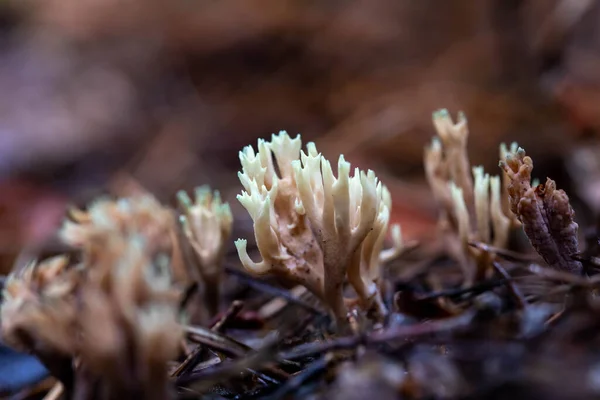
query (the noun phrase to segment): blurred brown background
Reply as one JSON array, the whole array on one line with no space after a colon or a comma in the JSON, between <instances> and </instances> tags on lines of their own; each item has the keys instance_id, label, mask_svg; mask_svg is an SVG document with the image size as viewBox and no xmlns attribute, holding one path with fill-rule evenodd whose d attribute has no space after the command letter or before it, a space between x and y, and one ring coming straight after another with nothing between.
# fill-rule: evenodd
<instances>
[{"instance_id":1,"label":"blurred brown background","mask_svg":"<svg viewBox=\"0 0 600 400\"><path fill-rule=\"evenodd\" d=\"M595 142L600 124L600 5L599 1L509 0L319 0L6 0L0 3L0 180L0 245L3 266L8 266L24 244L41 243L53 234L68 202L84 203L102 192L126 193L124 183L132 178L167 202L177 190L209 182L231 200L242 228L247 219L234 198L240 189L236 176L239 149L282 129L312 141L330 158L342 153L355 165L374 169L394 194L394 218L402 223L406 236L417 237L431 233L436 214L422 176L422 149L432 136L431 111L443 107L466 112L471 125L470 160L496 173L499 142L517 140L534 158L539 176L551 175L582 204L581 217L591 222L600 195Z\"/></svg>"}]
</instances>

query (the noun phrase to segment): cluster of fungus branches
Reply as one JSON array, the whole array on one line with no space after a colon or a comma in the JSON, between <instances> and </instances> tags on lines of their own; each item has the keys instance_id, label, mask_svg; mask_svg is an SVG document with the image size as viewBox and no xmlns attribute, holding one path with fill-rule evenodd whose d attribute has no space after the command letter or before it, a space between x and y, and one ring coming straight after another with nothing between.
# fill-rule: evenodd
<instances>
[{"instance_id":1,"label":"cluster of fungus branches","mask_svg":"<svg viewBox=\"0 0 600 400\"><path fill-rule=\"evenodd\" d=\"M3 293L4 301L1 308L2 335L7 343L21 350L34 353L44 362L53 375L61 381L69 399L77 392L77 398L117 399L128 398L163 399L171 397L167 371L168 362L178 358L183 332L178 311L182 294L196 275L202 275L213 286L218 286L220 260L231 229L232 219L228 208L203 188L195 204L185 203L185 214L181 216L188 243L201 261L197 268L207 268L206 273L194 275L184 261L183 252L186 243L179 241L177 216L174 211L162 205L152 196L144 195L116 200L102 199L96 201L86 210L72 209L59 234L63 241L79 251L74 259L64 255L40 261L34 261L24 268L15 271L8 277ZM195 239L199 231L202 239ZM219 293L212 287L210 293Z\"/></svg>"},{"instance_id":2,"label":"cluster of fungus branches","mask_svg":"<svg viewBox=\"0 0 600 400\"><path fill-rule=\"evenodd\" d=\"M382 300L380 286L382 263L398 255L403 248L399 226L393 228L394 247L383 251L384 242L388 229L391 205L390 193L372 171L364 172L356 168L352 177L350 165L341 155L338 161L336 178L330 163L318 152L314 143L308 143L305 152L301 149L300 135L293 139L282 131L268 142L259 139L257 152L250 145L240 152L242 170L238 175L245 190L237 197L248 211L253 221L256 242L262 258L261 262L254 262L247 253L246 240L240 239L235 242L243 266L250 272L258 275L270 273L305 286L329 308L339 325L346 325L347 307L344 295L344 285L346 278L357 294L359 306L366 311L374 310L379 317L386 315L387 310ZM278 172L276 171L273 158L277 161Z\"/></svg>"},{"instance_id":3,"label":"cluster of fungus branches","mask_svg":"<svg viewBox=\"0 0 600 400\"><path fill-rule=\"evenodd\" d=\"M467 151L468 125L464 114L459 114L458 121L454 123L446 110L438 110L432 116L438 135L425 150L424 161L426 176L440 209L439 224L442 237L447 251L463 268L465 286L470 286L478 279L485 277L490 270L493 254L471 245L473 241L491 245L497 248L507 248L510 230L521 225L534 248L550 267L579 274L582 270L581 263L572 257L578 252L577 237L578 226L574 221L574 212L564 191L556 189L556 183L550 179L541 185L532 184L531 172L534 163L516 143L500 146L500 164L503 176L488 176L481 166L470 168Z\"/></svg>"},{"instance_id":4,"label":"cluster of fungus branches","mask_svg":"<svg viewBox=\"0 0 600 400\"><path fill-rule=\"evenodd\" d=\"M464 285L469 287L478 279L484 278L491 270L492 255L471 245L472 241L480 242L502 248L507 246L510 231L514 224L514 216L502 200L506 195L506 184L502 184L500 177L487 174L481 166L471 167L467 151L468 127L466 117L460 112L457 123L453 122L447 110L443 109L433 113L433 122L438 135L425 150L424 165L427 179L439 207L439 220L440 236L449 255L453 257L463 269ZM501 146L501 154L506 151L505 146Z\"/></svg>"},{"instance_id":5,"label":"cluster of fungus branches","mask_svg":"<svg viewBox=\"0 0 600 400\"><path fill-rule=\"evenodd\" d=\"M9 276L4 291L4 301L1 312L3 336L9 344L37 355L47 366L54 376L61 380L69 398L74 392L99 391L98 397L104 399L137 397L163 399L169 392L166 370L168 361L177 356L181 334L178 318L178 292L173 285L173 266L172 247L161 231L164 226L150 224L143 220L122 219L120 205L100 203L93 213L81 213L79 226L65 225L62 237L76 239L82 250L80 262L74 262L64 256L33 263Z\"/></svg>"}]
</instances>

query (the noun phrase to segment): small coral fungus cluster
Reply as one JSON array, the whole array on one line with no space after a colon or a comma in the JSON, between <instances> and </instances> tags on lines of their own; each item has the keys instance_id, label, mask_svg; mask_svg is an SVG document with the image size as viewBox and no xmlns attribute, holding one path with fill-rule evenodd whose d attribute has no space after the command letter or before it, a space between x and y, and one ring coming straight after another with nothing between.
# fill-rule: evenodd
<instances>
[{"instance_id":1,"label":"small coral fungus cluster","mask_svg":"<svg viewBox=\"0 0 600 400\"><path fill-rule=\"evenodd\" d=\"M251 260L246 249L246 239L235 242L243 266L252 273L261 274L270 273L303 285L326 304L340 324L345 324L347 311L343 290L346 278L358 296L358 305L367 312L373 307L379 316L384 316L387 312L380 293L381 264L397 255L403 249L399 225L393 228L394 245L393 249L383 250L389 222L391 203L389 191L378 180L373 171L364 172L356 168L352 176L350 165L341 155L338 161L336 178L330 163L318 152L314 143L308 143L306 153L301 150L300 136L292 139L283 131L269 142L259 140L257 153L249 145L240 154L242 169L239 176L245 190L238 198L253 218L256 242L263 260L257 263ZM277 161L278 174L275 169L273 158Z\"/></svg>"},{"instance_id":2,"label":"small coral fungus cluster","mask_svg":"<svg viewBox=\"0 0 600 400\"><path fill-rule=\"evenodd\" d=\"M424 161L426 176L440 209L439 225L444 246L448 254L454 258L463 269L464 285L469 287L477 280L487 277L492 270L493 254L485 249L491 246L502 249L507 247L511 228L522 225L532 245L550 267L581 274L582 264L571 257L578 252L577 237L578 226L574 221L574 212L564 191L556 189L556 183L549 178L545 184L532 187L531 173L533 168L533 162L517 144L513 143L509 148L503 143L500 147L500 163L503 178L486 174L480 166L471 168L467 153L468 125L465 117L461 112L455 124L445 109L433 113L433 121L438 135L425 150Z\"/></svg>"},{"instance_id":3,"label":"small coral fungus cluster","mask_svg":"<svg viewBox=\"0 0 600 400\"><path fill-rule=\"evenodd\" d=\"M472 240L500 247L507 245L510 230L514 220L513 214L503 204L502 199L505 195L506 185L502 185L500 177L487 175L481 166L471 168L467 152L468 125L464 114L459 114L458 122L454 123L446 110L441 110L434 113L433 120L438 135L425 150L424 160L426 175L434 196L439 205L440 212L439 223L441 234L448 252L463 267L465 285L469 286L477 279L484 278L489 271L491 259L489 254L470 245ZM505 147L501 146L501 153L505 152Z\"/></svg>"},{"instance_id":4,"label":"small coral fungus cluster","mask_svg":"<svg viewBox=\"0 0 600 400\"><path fill-rule=\"evenodd\" d=\"M182 337L179 307L182 292L193 276L186 266L182 253L185 247L178 239L176 213L161 205L150 194L137 197L115 201L101 199L92 204L87 211L73 209L59 233L63 241L79 251L75 257L59 256L30 264L10 275L5 285L1 315L3 337L7 343L16 348L34 353L45 363L53 375L61 380L68 395L84 390L99 394L97 398L133 398L162 399L168 397L167 362L178 358ZM203 189L196 203L186 203L182 217L189 243L199 258L198 268L212 285L219 270L220 259L231 228L232 219L228 207ZM195 232L202 231L202 240L196 240Z\"/></svg>"},{"instance_id":5,"label":"small coral fungus cluster","mask_svg":"<svg viewBox=\"0 0 600 400\"><path fill-rule=\"evenodd\" d=\"M98 199L85 210L71 209L59 235L76 252L34 262L13 272L6 281L1 311L2 333L5 343L38 356L62 383L67 395L77 392L81 398L165 398L169 396L168 362L184 358L183 341L184 319L200 325L218 312L223 260L231 236L233 220L229 205L222 202L218 193L201 186L192 198L185 192L178 193L179 211L161 204L149 194L114 200ZM258 254L250 254L246 239L234 241L242 267L250 274L261 276L267 274L307 289L326 307L339 329L348 330L348 311L354 309L385 325L390 308L383 283L383 265L401 254L405 248L398 225L390 226L391 195L373 171L353 170L341 155L335 169L311 142L303 151L300 136L292 138L282 131L269 141L259 140L256 150L247 145L239 154L242 168L238 175L244 191L237 197L252 218ZM444 109L434 113L433 122L439 136L424 150L425 173L439 207L439 237L442 250L462 268L461 285L468 287L492 274L496 255L489 248L506 248L511 229L521 225L535 248L551 268L581 274L582 265L571 257L577 252L577 225L567 195L550 180L536 187L531 184L532 160L515 145L501 148L502 177L485 174L482 167L471 167L467 154L468 126L462 113L455 124ZM197 283L205 297L186 309L183 298Z\"/></svg>"}]
</instances>

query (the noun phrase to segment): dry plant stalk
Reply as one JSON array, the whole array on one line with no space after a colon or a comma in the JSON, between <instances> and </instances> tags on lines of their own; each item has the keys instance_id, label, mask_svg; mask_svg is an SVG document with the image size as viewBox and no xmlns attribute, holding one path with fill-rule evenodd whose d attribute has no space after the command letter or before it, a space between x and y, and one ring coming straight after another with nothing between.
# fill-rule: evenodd
<instances>
[{"instance_id":1,"label":"dry plant stalk","mask_svg":"<svg viewBox=\"0 0 600 400\"><path fill-rule=\"evenodd\" d=\"M510 208L522 224L525 232L534 248L550 267L577 274L581 274L583 269L581 263L571 258L578 252L578 241L577 237L578 225L574 220L574 211L571 206L567 194L562 190L557 190L555 182L548 177L546 183L531 187L531 174L533 167L533 162L521 147L514 152L507 153L505 159L500 161L500 165L510 179L508 189Z\"/></svg>"},{"instance_id":2,"label":"dry plant stalk","mask_svg":"<svg viewBox=\"0 0 600 400\"><path fill-rule=\"evenodd\" d=\"M196 258L197 274L202 280L204 284L204 301L210 314L214 316L218 311L223 261L227 243L230 239L233 221L233 217L229 205L222 202L218 191L211 192L209 186L203 186L196 189L195 200L193 202L186 192L180 191L177 195L182 213L180 217L184 233L193 249Z\"/></svg>"},{"instance_id":3,"label":"dry plant stalk","mask_svg":"<svg viewBox=\"0 0 600 400\"><path fill-rule=\"evenodd\" d=\"M481 166L470 168L467 151L468 126L466 118L463 113L459 113L458 122L454 123L446 109L433 113L433 122L438 134L433 140L430 146L426 147L424 155L424 165L427 179L440 208L439 224L446 250L462 266L465 286L473 284L475 280L484 276L490 270L492 257L489 253L473 247L469 243L474 240L504 248L507 244L511 227L510 212L503 211L502 198L503 193L499 177L486 174Z\"/></svg>"},{"instance_id":4,"label":"dry plant stalk","mask_svg":"<svg viewBox=\"0 0 600 400\"><path fill-rule=\"evenodd\" d=\"M257 154L250 145L240 152L242 170L238 175L245 190L237 197L253 219L256 242L263 261L253 262L246 251L246 240L240 239L235 242L241 262L248 271L257 275L269 273L305 286L328 306L340 326L347 326L347 307L342 293L346 276L358 296L359 304L363 310L373 309L381 316L387 313L378 287L382 262L397 255L403 248L399 227L393 228L394 248L387 252L382 252L385 237L388 229L391 201L389 193L372 171L364 172L357 169L350 177L350 165L341 155L338 162L338 177L335 177L330 163L318 152L314 143L308 143L307 152L301 151L301 140L299 135L292 140L284 130L269 141L259 140ZM272 155L276 158L279 174L275 170Z\"/></svg>"}]
</instances>

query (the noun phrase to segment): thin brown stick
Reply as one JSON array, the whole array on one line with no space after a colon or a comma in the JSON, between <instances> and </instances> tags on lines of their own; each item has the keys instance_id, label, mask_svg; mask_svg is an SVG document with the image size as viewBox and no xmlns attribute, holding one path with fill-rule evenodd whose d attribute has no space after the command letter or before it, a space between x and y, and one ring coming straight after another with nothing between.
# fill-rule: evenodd
<instances>
[{"instance_id":1,"label":"thin brown stick","mask_svg":"<svg viewBox=\"0 0 600 400\"><path fill-rule=\"evenodd\" d=\"M173 377L177 377L195 366L202 351L202 345L197 345L196 347L177 368L171 375ZM217 321L210 331L216 332L220 332L227 322L234 318L241 310L243 306L243 302L239 301L234 301L226 312L219 321Z\"/></svg>"},{"instance_id":2,"label":"thin brown stick","mask_svg":"<svg viewBox=\"0 0 600 400\"><path fill-rule=\"evenodd\" d=\"M527 305L527 301L521 291L512 280L510 275L508 273L501 264L493 260L492 264L495 270L501 275L504 280L504 284L507 289L517 304L519 309L524 309Z\"/></svg>"},{"instance_id":3,"label":"thin brown stick","mask_svg":"<svg viewBox=\"0 0 600 400\"><path fill-rule=\"evenodd\" d=\"M62 395L64 390L63 385L59 382L57 382L52 388L43 398L43 400L58 400Z\"/></svg>"},{"instance_id":4,"label":"thin brown stick","mask_svg":"<svg viewBox=\"0 0 600 400\"><path fill-rule=\"evenodd\" d=\"M468 244L479 249L486 252L490 253L495 254L505 259L510 261L533 262L540 258L534 256L520 253L497 247L489 245L485 243L472 241Z\"/></svg>"}]
</instances>

